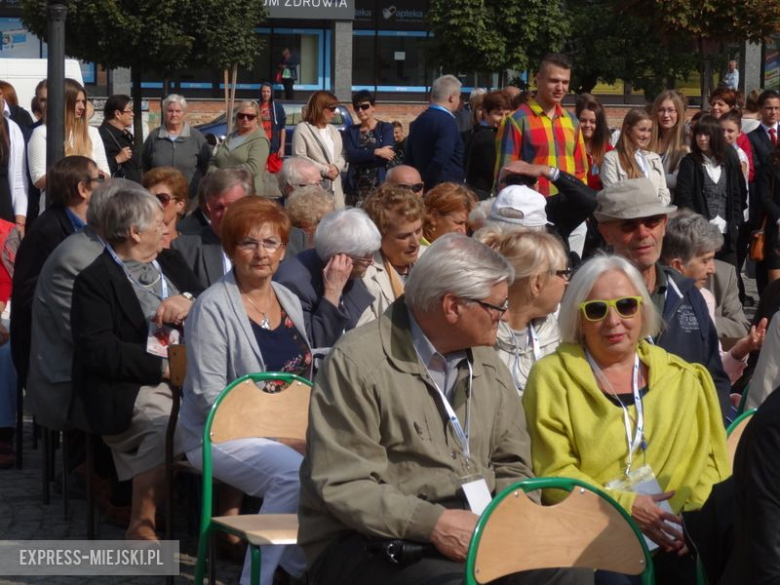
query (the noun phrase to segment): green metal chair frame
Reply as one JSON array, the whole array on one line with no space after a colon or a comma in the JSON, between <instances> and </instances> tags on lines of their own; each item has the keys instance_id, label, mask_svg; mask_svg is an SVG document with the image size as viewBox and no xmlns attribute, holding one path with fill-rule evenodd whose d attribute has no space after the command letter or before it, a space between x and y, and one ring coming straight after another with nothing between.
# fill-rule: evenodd
<instances>
[{"instance_id":1,"label":"green metal chair frame","mask_svg":"<svg viewBox=\"0 0 780 585\"><path fill-rule=\"evenodd\" d=\"M754 408L747 411L743 412L727 427L726 431L727 437L731 436L731 435L740 425L744 420L754 415L758 410Z\"/></svg>"},{"instance_id":2,"label":"green metal chair frame","mask_svg":"<svg viewBox=\"0 0 780 585\"><path fill-rule=\"evenodd\" d=\"M211 448L212 444L211 433L213 423L221 404L232 391L246 381L260 382L280 380L289 385L295 382L299 382L311 388L311 381L293 374L273 372L262 372L243 376L232 382L222 391L213 404L206 420L203 433L202 454L202 501L197 561L194 580L195 584L202 585L204 579L206 559L208 552L208 544L214 530L218 529L243 537L242 533L233 532L226 527L216 525L212 520L213 500L212 485L213 469ZM260 547L249 543L251 563L250 581L251 585L259 585L261 560ZM258 388L258 393L263 391Z\"/></svg>"},{"instance_id":3,"label":"green metal chair frame","mask_svg":"<svg viewBox=\"0 0 780 585\"><path fill-rule=\"evenodd\" d=\"M737 415L742 415L745 411L745 409L747 402L748 393L750 389L750 384L748 383L745 387L741 395L740 401L737 410Z\"/></svg>"},{"instance_id":4,"label":"green metal chair frame","mask_svg":"<svg viewBox=\"0 0 780 585\"><path fill-rule=\"evenodd\" d=\"M520 494L543 489L557 489L569 492L568 497L572 497L572 491L578 487L581 493L587 491L592 492L617 511L634 533L644 556L639 562L645 566L641 573L643 585L653 585L655 581L651 555L647 547L642 533L629 514L611 497L601 490L580 480L571 478L546 477L525 479L514 484L505 489L494 498L480 517L470 543L466 564L466 585L479 585L477 561L481 542L486 529L497 512L499 513L503 502L510 498L517 498ZM518 531L523 530L523 526L517 526ZM604 567L588 567L594 569Z\"/></svg>"}]
</instances>

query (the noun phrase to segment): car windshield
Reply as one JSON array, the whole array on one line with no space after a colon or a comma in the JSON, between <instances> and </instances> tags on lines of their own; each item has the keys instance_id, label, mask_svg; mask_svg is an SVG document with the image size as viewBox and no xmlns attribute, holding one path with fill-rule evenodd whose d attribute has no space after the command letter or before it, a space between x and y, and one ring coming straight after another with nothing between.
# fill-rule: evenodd
<instances>
[{"instance_id":1,"label":"car windshield","mask_svg":"<svg viewBox=\"0 0 780 585\"><path fill-rule=\"evenodd\" d=\"M302 112L304 105L302 104L283 104L286 115L286 126L292 126L296 125L302 121ZM345 123L342 111L337 109L330 123L331 125L342 125Z\"/></svg>"}]
</instances>

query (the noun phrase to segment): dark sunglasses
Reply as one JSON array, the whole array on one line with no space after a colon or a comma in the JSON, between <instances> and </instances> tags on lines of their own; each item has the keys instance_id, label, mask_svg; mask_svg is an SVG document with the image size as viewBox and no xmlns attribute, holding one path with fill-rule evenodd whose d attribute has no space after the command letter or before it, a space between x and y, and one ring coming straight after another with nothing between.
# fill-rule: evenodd
<instances>
[{"instance_id":1,"label":"dark sunglasses","mask_svg":"<svg viewBox=\"0 0 780 585\"><path fill-rule=\"evenodd\" d=\"M363 104L356 105L355 108L357 110L363 111L367 110L372 107L372 104L368 103L361 103Z\"/></svg>"},{"instance_id":2,"label":"dark sunglasses","mask_svg":"<svg viewBox=\"0 0 780 585\"><path fill-rule=\"evenodd\" d=\"M325 109L330 110L330 111L334 112L338 109L338 105L334 105L330 106L325 106Z\"/></svg>"},{"instance_id":3,"label":"dark sunglasses","mask_svg":"<svg viewBox=\"0 0 780 585\"><path fill-rule=\"evenodd\" d=\"M159 200L163 207L167 207L173 198L170 194L166 193L158 193L154 196Z\"/></svg>"},{"instance_id":4,"label":"dark sunglasses","mask_svg":"<svg viewBox=\"0 0 780 585\"><path fill-rule=\"evenodd\" d=\"M414 193L418 193L423 190L424 186L424 183L417 183L415 184L400 184L397 186L402 187L408 189L414 192Z\"/></svg>"},{"instance_id":5,"label":"dark sunglasses","mask_svg":"<svg viewBox=\"0 0 780 585\"><path fill-rule=\"evenodd\" d=\"M580 308L584 316L588 321L597 322L606 318L610 306L613 307L621 318L632 318L637 314L642 303L642 297L636 296L628 296L615 299L605 300L593 300L584 302L580 304Z\"/></svg>"},{"instance_id":6,"label":"dark sunglasses","mask_svg":"<svg viewBox=\"0 0 780 585\"><path fill-rule=\"evenodd\" d=\"M625 233L629 233L634 231L641 225L648 229L653 229L659 226L663 222L667 215L658 215L649 217L625 220L620 223L620 229Z\"/></svg>"},{"instance_id":7,"label":"dark sunglasses","mask_svg":"<svg viewBox=\"0 0 780 585\"><path fill-rule=\"evenodd\" d=\"M98 183L103 183L106 179L105 175L101 174L96 177L88 177L87 183L97 182Z\"/></svg>"},{"instance_id":8,"label":"dark sunglasses","mask_svg":"<svg viewBox=\"0 0 780 585\"><path fill-rule=\"evenodd\" d=\"M257 115L255 114L239 113L237 115L237 119L242 120L247 120L251 121L256 119Z\"/></svg>"}]
</instances>

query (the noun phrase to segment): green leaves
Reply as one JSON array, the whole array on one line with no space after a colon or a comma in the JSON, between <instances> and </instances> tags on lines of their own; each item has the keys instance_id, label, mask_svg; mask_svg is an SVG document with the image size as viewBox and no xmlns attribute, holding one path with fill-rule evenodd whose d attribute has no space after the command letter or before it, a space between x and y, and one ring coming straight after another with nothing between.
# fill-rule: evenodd
<instances>
[{"instance_id":1,"label":"green leaves","mask_svg":"<svg viewBox=\"0 0 780 585\"><path fill-rule=\"evenodd\" d=\"M262 0L112 0L63 0L68 9L66 24L66 53L70 56L98 63L108 68L127 67L169 73L181 68L205 66L223 67L237 63L250 67L260 47L260 41L253 28L262 22L266 15ZM21 0L24 26L43 39L47 37L46 4L45 0Z\"/></svg>"},{"instance_id":2,"label":"green leaves","mask_svg":"<svg viewBox=\"0 0 780 585\"><path fill-rule=\"evenodd\" d=\"M568 32L568 23L560 1L525 0L431 0L428 16L429 28L434 34L432 54L435 62L449 71L462 72L478 71L483 72L501 71L507 69L525 69L535 65L544 54L560 47Z\"/></svg>"}]
</instances>

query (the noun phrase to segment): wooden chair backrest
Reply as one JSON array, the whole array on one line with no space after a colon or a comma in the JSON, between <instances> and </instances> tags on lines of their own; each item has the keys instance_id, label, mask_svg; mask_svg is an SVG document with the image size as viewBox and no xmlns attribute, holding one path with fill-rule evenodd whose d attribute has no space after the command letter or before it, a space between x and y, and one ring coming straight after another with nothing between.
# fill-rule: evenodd
<instances>
[{"instance_id":1,"label":"wooden chair backrest","mask_svg":"<svg viewBox=\"0 0 780 585\"><path fill-rule=\"evenodd\" d=\"M186 347L181 344L175 344L168 347L168 356L170 372L170 379L171 385L179 388L183 387L186 374L187 364Z\"/></svg>"},{"instance_id":2,"label":"wooden chair backrest","mask_svg":"<svg viewBox=\"0 0 780 585\"><path fill-rule=\"evenodd\" d=\"M309 385L295 381L280 392L274 393L263 392L254 381L248 379L232 389L223 399L214 417L210 435L213 443L245 438L276 438L305 440L308 421L309 402L311 390Z\"/></svg>"},{"instance_id":3,"label":"wooden chair backrest","mask_svg":"<svg viewBox=\"0 0 780 585\"><path fill-rule=\"evenodd\" d=\"M597 494L576 486L565 500L553 506L541 506L531 501L523 491L518 489L499 503L485 524L476 557L475 574L478 583L486 583L498 578L521 571L549 568L577 567L606 570L624 574L634 575L642 573L646 567L643 548L634 531L620 512Z\"/></svg>"},{"instance_id":4,"label":"wooden chair backrest","mask_svg":"<svg viewBox=\"0 0 780 585\"><path fill-rule=\"evenodd\" d=\"M729 461L733 469L734 460L739 442L745 430L751 419L754 412L749 412L749 415L741 418L733 428L730 427L727 439L727 445Z\"/></svg>"}]
</instances>

